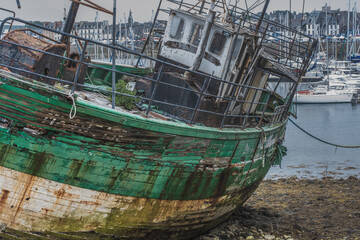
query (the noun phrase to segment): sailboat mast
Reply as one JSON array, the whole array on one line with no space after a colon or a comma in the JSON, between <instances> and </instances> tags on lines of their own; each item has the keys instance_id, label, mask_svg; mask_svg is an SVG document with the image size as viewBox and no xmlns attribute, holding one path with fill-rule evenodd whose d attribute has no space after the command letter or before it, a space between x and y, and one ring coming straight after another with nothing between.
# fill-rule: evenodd
<instances>
[{"instance_id":1,"label":"sailboat mast","mask_svg":"<svg viewBox=\"0 0 360 240\"><path fill-rule=\"evenodd\" d=\"M112 93L112 109L115 109L115 94L116 90L115 86L116 82L116 72L115 74L116 66L116 53L115 48L112 48ZM117 4L117 0L113 0L113 14L112 37L112 45L115 46L116 44L116 14Z\"/></svg>"},{"instance_id":2,"label":"sailboat mast","mask_svg":"<svg viewBox=\"0 0 360 240\"><path fill-rule=\"evenodd\" d=\"M291 0L289 0L289 26L291 29L291 25L292 13L292 4Z\"/></svg>"},{"instance_id":3,"label":"sailboat mast","mask_svg":"<svg viewBox=\"0 0 360 240\"><path fill-rule=\"evenodd\" d=\"M328 6L326 2L325 9L325 14L326 30L326 60L327 76L327 85L328 91L330 87L329 74L329 50L328 39L329 35L328 20Z\"/></svg>"},{"instance_id":4,"label":"sailboat mast","mask_svg":"<svg viewBox=\"0 0 360 240\"><path fill-rule=\"evenodd\" d=\"M346 53L346 57L350 56L349 55L349 40L350 24L350 6L351 0L349 0L348 3L348 12L347 27L347 44Z\"/></svg>"}]
</instances>

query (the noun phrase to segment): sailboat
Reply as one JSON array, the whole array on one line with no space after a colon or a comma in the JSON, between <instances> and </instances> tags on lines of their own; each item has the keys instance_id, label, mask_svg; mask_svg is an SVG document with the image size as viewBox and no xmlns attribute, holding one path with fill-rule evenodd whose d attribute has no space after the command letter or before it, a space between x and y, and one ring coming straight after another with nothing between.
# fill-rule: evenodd
<instances>
[{"instance_id":1,"label":"sailboat","mask_svg":"<svg viewBox=\"0 0 360 240\"><path fill-rule=\"evenodd\" d=\"M294 103L302 104L306 104L329 103L351 103L353 97L355 93L352 89L349 89L345 83L332 83L329 87L326 85L319 85L311 89L306 90L298 91L294 99Z\"/></svg>"},{"instance_id":2,"label":"sailboat","mask_svg":"<svg viewBox=\"0 0 360 240\"><path fill-rule=\"evenodd\" d=\"M8 238L9 231L35 238L41 236L55 236L81 238L86 232L138 239L188 239L207 231L225 220L250 197L262 181L271 166L280 160L285 150L282 145L294 95L300 79L305 72L317 42L309 37L307 42L298 42L290 37L282 36L282 41L275 40L264 43L266 36L274 34L279 25L264 18L270 0L261 5L261 14L257 15L235 4L215 1L169 1L171 8L164 11L168 14L168 23L157 59L117 46L114 35L111 45L71 34L77 10L81 4L89 5L89 1L73 1L63 31L58 31L13 17L5 18L0 25L0 201L0 223L7 228L0 235ZM128 53L151 61L156 65L154 74L142 76L117 69L113 60L111 71L111 86L98 86L87 83L86 72L88 67L104 70L109 69L91 63L87 51L90 44L110 48L114 57L116 53ZM292 86L284 98L268 88L267 80L270 74L291 81ZM60 43L33 30L13 30L4 35L5 25L12 22L26 24L34 29L57 33L63 36ZM68 48L73 39L82 42L82 51L72 53ZM278 49L283 49L289 61L277 62ZM303 36L299 32L289 29L290 35ZM116 11L113 11L113 28L116 28ZM297 60L299 64L290 66L288 62ZM290 47L277 46L286 41Z\"/></svg>"},{"instance_id":3,"label":"sailboat","mask_svg":"<svg viewBox=\"0 0 360 240\"><path fill-rule=\"evenodd\" d=\"M329 60L329 54L328 37L326 37L326 80L324 85L320 83L310 87L309 89L302 89L297 92L294 99L294 103L302 104L325 103L351 103L353 98L354 92L346 86L345 80L345 76L341 75L340 76L334 72L330 73ZM329 36L328 17L328 7L326 3L325 8L326 12L325 14L326 32L326 36ZM343 81L339 83L339 79L343 79ZM349 21L348 23L348 29L349 27Z\"/></svg>"}]
</instances>

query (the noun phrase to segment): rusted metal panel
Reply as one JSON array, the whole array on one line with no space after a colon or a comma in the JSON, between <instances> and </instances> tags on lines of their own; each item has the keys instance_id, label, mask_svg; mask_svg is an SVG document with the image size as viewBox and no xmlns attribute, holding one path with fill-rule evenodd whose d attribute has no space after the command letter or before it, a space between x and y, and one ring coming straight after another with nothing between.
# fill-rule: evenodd
<instances>
[{"instance_id":1,"label":"rusted metal panel","mask_svg":"<svg viewBox=\"0 0 360 240\"><path fill-rule=\"evenodd\" d=\"M26 70L51 77L56 77L59 72L59 67L62 60L60 57L51 56L37 51L10 44L4 42L0 44L0 55L1 53L0 63L4 64L8 66ZM61 56L63 55L66 49L66 45L62 44L54 44L41 39L36 38L27 34L22 30L15 30L6 34L2 40L10 42L20 45L25 46ZM24 76L26 76L52 84L54 83L52 80L41 78L19 71L15 71Z\"/></svg>"}]
</instances>

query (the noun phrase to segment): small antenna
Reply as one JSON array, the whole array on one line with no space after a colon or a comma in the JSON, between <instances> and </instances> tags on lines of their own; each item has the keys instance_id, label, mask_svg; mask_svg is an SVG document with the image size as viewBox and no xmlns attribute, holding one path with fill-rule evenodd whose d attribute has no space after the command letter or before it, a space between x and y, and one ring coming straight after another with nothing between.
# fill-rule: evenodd
<instances>
[{"instance_id":1,"label":"small antenna","mask_svg":"<svg viewBox=\"0 0 360 240\"><path fill-rule=\"evenodd\" d=\"M65 22L67 15L67 11L66 4L66 0L64 0L64 15L63 19Z\"/></svg>"},{"instance_id":2,"label":"small antenna","mask_svg":"<svg viewBox=\"0 0 360 240\"><path fill-rule=\"evenodd\" d=\"M20 0L16 0L18 8L21 9L21 7Z\"/></svg>"}]
</instances>

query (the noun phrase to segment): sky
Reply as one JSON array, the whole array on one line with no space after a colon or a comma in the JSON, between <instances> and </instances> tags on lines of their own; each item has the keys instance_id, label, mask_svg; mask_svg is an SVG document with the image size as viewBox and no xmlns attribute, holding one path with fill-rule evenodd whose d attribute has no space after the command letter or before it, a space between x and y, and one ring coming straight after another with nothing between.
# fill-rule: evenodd
<instances>
[{"instance_id":1,"label":"sky","mask_svg":"<svg viewBox=\"0 0 360 240\"><path fill-rule=\"evenodd\" d=\"M69 8L71 1L69 0L20 0L22 7L21 9L17 9L16 0L0 0L0 7L10 9L16 12L17 16L24 19L33 21L37 20L42 21L60 21L64 16L64 7ZM151 20L153 10L156 11L159 1L160 0L117 0L118 9L117 12L117 21L124 19L124 13L127 17L130 9L131 9L133 13L134 21L142 22ZM348 0L305 0L305 11L311 11L315 9L319 9L327 3L334 9L348 10ZM289 10L290 1L292 1L292 10L294 11L301 12L303 0L270 0L269 11L278 10ZM77 21L83 20L94 21L96 14L95 10L84 7L80 7L77 19ZM112 10L113 0L91 0L94 2L102 6L107 9ZM99 14L99 20L109 20L111 19L110 15L104 14ZM0 10L0 19L3 19L5 16ZM165 0L162 7L166 7L169 3ZM198 0L186 0L196 3ZM355 0L351 0L351 6L353 6ZM247 0L249 2L253 2L256 0ZM245 0L240 0L240 2L244 2ZM165 18L164 14L161 18Z\"/></svg>"}]
</instances>

